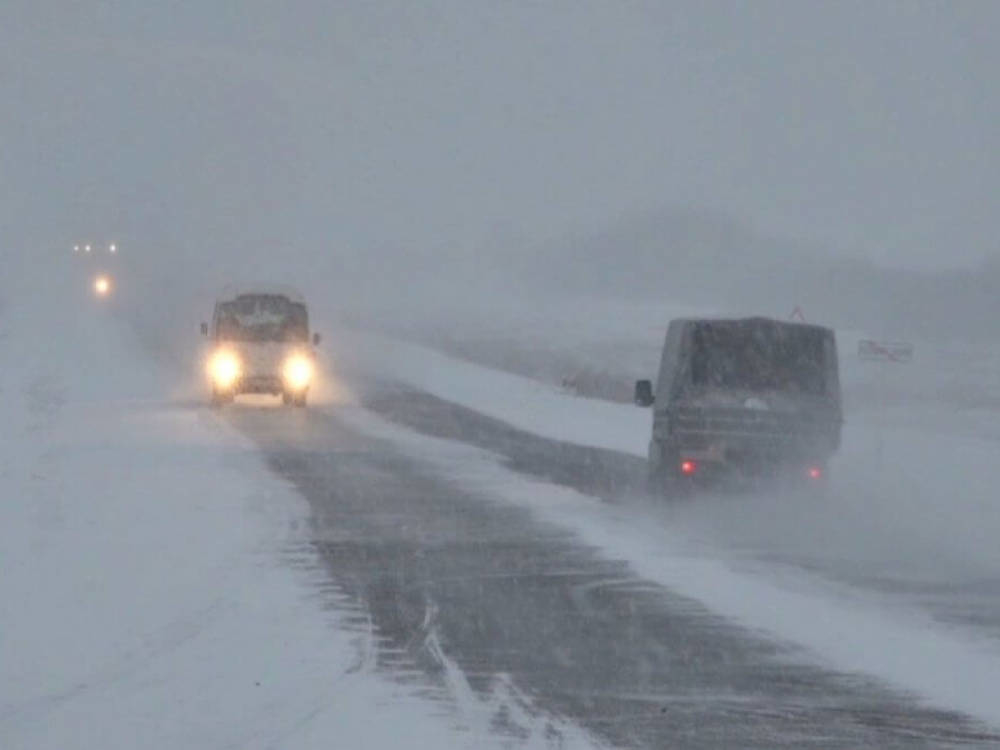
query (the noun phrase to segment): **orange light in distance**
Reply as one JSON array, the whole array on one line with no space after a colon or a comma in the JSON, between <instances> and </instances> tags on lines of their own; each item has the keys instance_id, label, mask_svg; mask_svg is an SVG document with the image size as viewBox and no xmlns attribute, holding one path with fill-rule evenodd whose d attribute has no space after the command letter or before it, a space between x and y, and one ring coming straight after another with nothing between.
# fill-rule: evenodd
<instances>
[{"instance_id":1,"label":"orange light in distance","mask_svg":"<svg viewBox=\"0 0 1000 750\"><path fill-rule=\"evenodd\" d=\"M95 278L93 286L95 294L99 297L105 297L109 295L111 291L112 285L110 278L105 275L100 275Z\"/></svg>"}]
</instances>

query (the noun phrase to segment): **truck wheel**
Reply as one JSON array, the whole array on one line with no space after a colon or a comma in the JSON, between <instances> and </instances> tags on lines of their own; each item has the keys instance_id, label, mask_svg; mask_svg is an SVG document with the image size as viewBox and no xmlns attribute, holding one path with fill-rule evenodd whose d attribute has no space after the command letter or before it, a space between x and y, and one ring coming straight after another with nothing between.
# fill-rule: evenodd
<instances>
[{"instance_id":1,"label":"truck wheel","mask_svg":"<svg viewBox=\"0 0 1000 750\"><path fill-rule=\"evenodd\" d=\"M648 462L647 490L651 495L661 497L669 497L672 493L672 488L676 481L675 471L676 463L675 451L658 440L650 443Z\"/></svg>"},{"instance_id":2,"label":"truck wheel","mask_svg":"<svg viewBox=\"0 0 1000 750\"><path fill-rule=\"evenodd\" d=\"M657 497L667 496L669 488L669 480L664 471L661 469L652 469L648 472L646 480L646 487L648 494Z\"/></svg>"},{"instance_id":3,"label":"truck wheel","mask_svg":"<svg viewBox=\"0 0 1000 750\"><path fill-rule=\"evenodd\" d=\"M292 404L293 400L292 394L286 391L282 391L282 401L284 405L288 405Z\"/></svg>"},{"instance_id":4,"label":"truck wheel","mask_svg":"<svg viewBox=\"0 0 1000 750\"><path fill-rule=\"evenodd\" d=\"M647 487L651 495L669 500L674 500L686 497L691 494L693 486L690 480L686 477L680 476L678 472L672 468L663 468L649 474Z\"/></svg>"},{"instance_id":5,"label":"truck wheel","mask_svg":"<svg viewBox=\"0 0 1000 750\"><path fill-rule=\"evenodd\" d=\"M295 396L292 400L293 405L297 407L305 407L307 403L307 392L303 390L303 392Z\"/></svg>"}]
</instances>

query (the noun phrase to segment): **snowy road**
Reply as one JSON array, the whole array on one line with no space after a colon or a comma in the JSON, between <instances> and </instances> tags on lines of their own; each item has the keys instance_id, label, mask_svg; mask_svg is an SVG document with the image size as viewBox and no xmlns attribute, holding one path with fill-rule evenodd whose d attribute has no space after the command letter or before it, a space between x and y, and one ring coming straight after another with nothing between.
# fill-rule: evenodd
<instances>
[{"instance_id":1,"label":"snowy road","mask_svg":"<svg viewBox=\"0 0 1000 750\"><path fill-rule=\"evenodd\" d=\"M846 476L815 502L775 495L707 498L707 502L665 505L640 494L647 415L629 407L569 397L548 387L407 345L331 334L333 389L305 411L251 399L214 413L185 386L196 359L188 341L171 350L133 319L81 297L76 275L36 277L5 290L3 401L7 433L2 466L0 614L0 746L9 747L147 747L511 747L1000 747L997 552L985 540L997 526L989 489L993 444L904 437L913 477L864 468L868 488ZM932 462L914 460L943 449L966 479L944 514ZM848 439L841 461L893 461L892 446L872 452L863 430Z\"/></svg>"},{"instance_id":2,"label":"snowy road","mask_svg":"<svg viewBox=\"0 0 1000 750\"><path fill-rule=\"evenodd\" d=\"M536 728L538 715L563 718L620 747L932 747L1000 744L1000 737L957 712L926 707L918 700L866 676L817 666L797 648L735 625L696 601L640 575L626 559L597 549L564 527L504 498L513 488L502 479L484 484L461 470L452 472L422 452L427 439L380 421L368 408L394 421L442 437L471 442L507 458L509 468L597 495L613 488L616 494L631 485L635 459L534 437L451 404L392 385L354 385L368 409L346 406L296 413L261 405L231 409L230 421L258 443L273 470L290 481L311 503L315 539L332 578L370 615L378 640L376 660L381 669L405 679L420 671L439 681L446 694L454 694L456 682L491 708L498 729L516 738Z\"/></svg>"},{"instance_id":3,"label":"snowy road","mask_svg":"<svg viewBox=\"0 0 1000 750\"><path fill-rule=\"evenodd\" d=\"M0 745L4 750L74 748L365 748L369 747L472 748L508 746L507 735L493 726L495 711L456 679L441 687L422 671L385 673L375 662L383 653L368 610L330 579L311 530L309 504L264 463L256 447L178 385L181 369L152 360L136 343L128 318L86 296L88 276L54 269L19 274L9 265L0 292L0 415L4 424L0 455ZM547 717L519 723L518 744L527 748L596 747L591 738L570 723ZM273 421L302 414L271 413Z\"/></svg>"}]
</instances>

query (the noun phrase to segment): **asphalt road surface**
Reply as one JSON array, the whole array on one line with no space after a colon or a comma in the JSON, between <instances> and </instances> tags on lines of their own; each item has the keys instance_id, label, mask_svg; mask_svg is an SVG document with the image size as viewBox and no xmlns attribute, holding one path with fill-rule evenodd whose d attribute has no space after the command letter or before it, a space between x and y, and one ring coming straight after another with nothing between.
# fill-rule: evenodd
<instances>
[{"instance_id":1,"label":"asphalt road surface","mask_svg":"<svg viewBox=\"0 0 1000 750\"><path fill-rule=\"evenodd\" d=\"M930 708L867 677L830 671L809 665L795 649L729 623L693 601L638 577L623 561L605 558L566 532L538 521L530 512L474 493L383 442L355 431L337 417L337 409L297 410L239 404L225 411L231 422L256 442L274 471L291 482L311 504L314 542L338 591L349 594L356 615L374 634L376 668L405 681L426 684L445 700L456 668L475 693L496 706L494 729L517 743L524 713L569 719L612 745L641 748L886 748L999 747L1000 736L961 715ZM418 431L475 444L501 454L511 468L599 496L615 494L641 483L642 462L616 454L544 440L435 398L389 385L369 385L362 398L367 408ZM558 722L553 720L553 745L559 746Z\"/></svg>"}]
</instances>

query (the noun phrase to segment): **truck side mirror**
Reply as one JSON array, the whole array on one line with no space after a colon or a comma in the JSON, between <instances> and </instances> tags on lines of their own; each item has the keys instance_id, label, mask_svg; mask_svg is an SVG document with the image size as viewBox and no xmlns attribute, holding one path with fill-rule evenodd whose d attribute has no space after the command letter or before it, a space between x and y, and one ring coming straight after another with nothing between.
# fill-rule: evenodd
<instances>
[{"instance_id":1,"label":"truck side mirror","mask_svg":"<svg viewBox=\"0 0 1000 750\"><path fill-rule=\"evenodd\" d=\"M649 407L654 403L655 399L652 388L652 384L650 380L639 380L635 382L634 402L637 406L644 407Z\"/></svg>"},{"instance_id":2,"label":"truck side mirror","mask_svg":"<svg viewBox=\"0 0 1000 750\"><path fill-rule=\"evenodd\" d=\"M203 336L207 336L208 334L208 324L204 322L202 322L200 326L201 335Z\"/></svg>"},{"instance_id":3,"label":"truck side mirror","mask_svg":"<svg viewBox=\"0 0 1000 750\"><path fill-rule=\"evenodd\" d=\"M312 337L312 341L314 346L318 346L320 343L322 339L320 334L318 333L313 333Z\"/></svg>"}]
</instances>

